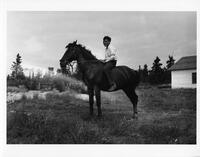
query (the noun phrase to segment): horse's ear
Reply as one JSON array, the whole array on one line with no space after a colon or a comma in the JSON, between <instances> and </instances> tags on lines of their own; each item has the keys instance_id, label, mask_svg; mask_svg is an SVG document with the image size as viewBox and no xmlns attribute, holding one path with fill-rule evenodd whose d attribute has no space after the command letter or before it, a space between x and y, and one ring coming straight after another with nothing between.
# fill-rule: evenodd
<instances>
[{"instance_id":1,"label":"horse's ear","mask_svg":"<svg viewBox=\"0 0 200 157\"><path fill-rule=\"evenodd\" d=\"M77 41L76 39L73 43L73 45L76 45Z\"/></svg>"}]
</instances>

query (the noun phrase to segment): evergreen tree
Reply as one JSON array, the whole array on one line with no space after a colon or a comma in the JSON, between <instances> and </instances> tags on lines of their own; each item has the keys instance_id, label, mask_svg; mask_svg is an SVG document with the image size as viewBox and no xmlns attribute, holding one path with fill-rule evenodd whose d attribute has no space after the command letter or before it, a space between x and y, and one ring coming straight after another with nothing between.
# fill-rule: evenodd
<instances>
[{"instance_id":1,"label":"evergreen tree","mask_svg":"<svg viewBox=\"0 0 200 157\"><path fill-rule=\"evenodd\" d=\"M22 61L21 56L20 57L19 52L16 57L16 61L14 62L13 63L11 68L12 72L11 74L12 78L17 79L24 79L25 77L23 71L23 69L21 65Z\"/></svg>"},{"instance_id":2,"label":"evergreen tree","mask_svg":"<svg viewBox=\"0 0 200 157\"><path fill-rule=\"evenodd\" d=\"M7 80L10 80L10 75L8 73L7 78Z\"/></svg>"},{"instance_id":3,"label":"evergreen tree","mask_svg":"<svg viewBox=\"0 0 200 157\"><path fill-rule=\"evenodd\" d=\"M143 80L144 82L148 82L148 68L147 64L145 64L143 70Z\"/></svg>"},{"instance_id":4,"label":"evergreen tree","mask_svg":"<svg viewBox=\"0 0 200 157\"><path fill-rule=\"evenodd\" d=\"M160 64L160 58L157 56L153 63L152 69L150 73L150 83L154 84L158 84L163 83L163 78L164 80L163 75L163 69L161 68L162 64L161 62Z\"/></svg>"},{"instance_id":5,"label":"evergreen tree","mask_svg":"<svg viewBox=\"0 0 200 157\"><path fill-rule=\"evenodd\" d=\"M152 68L152 71L156 72L160 72L162 70L161 65L162 67L162 63L160 63L160 57L159 59L158 55L154 61Z\"/></svg>"},{"instance_id":6,"label":"evergreen tree","mask_svg":"<svg viewBox=\"0 0 200 157\"><path fill-rule=\"evenodd\" d=\"M168 57L170 58L165 62L167 63L166 68L169 69L173 64L174 66L175 60L176 59L172 58L174 57L169 55Z\"/></svg>"},{"instance_id":7,"label":"evergreen tree","mask_svg":"<svg viewBox=\"0 0 200 157\"><path fill-rule=\"evenodd\" d=\"M166 65L167 63L165 70L164 68L164 73L165 83L171 83L171 71L168 70L170 67L174 65L175 61L175 59L173 58L174 57L169 55L168 57L170 58L166 61Z\"/></svg>"},{"instance_id":8,"label":"evergreen tree","mask_svg":"<svg viewBox=\"0 0 200 157\"><path fill-rule=\"evenodd\" d=\"M139 65L138 74L139 72L141 82L144 82L143 74L143 70L141 69L141 65Z\"/></svg>"}]
</instances>

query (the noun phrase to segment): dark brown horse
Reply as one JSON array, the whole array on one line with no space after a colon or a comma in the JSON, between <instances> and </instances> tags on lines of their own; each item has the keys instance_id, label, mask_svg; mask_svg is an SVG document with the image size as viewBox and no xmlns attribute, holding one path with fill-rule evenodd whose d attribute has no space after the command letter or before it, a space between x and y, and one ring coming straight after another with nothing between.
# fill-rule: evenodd
<instances>
[{"instance_id":1,"label":"dark brown horse","mask_svg":"<svg viewBox=\"0 0 200 157\"><path fill-rule=\"evenodd\" d=\"M90 110L90 114L93 115L93 112L94 94L96 98L96 102L98 110L98 116L102 116L101 105L101 90L106 91L109 89L109 85L106 76L103 71L104 63L96 58L91 52L81 45L76 43L78 42L76 41L72 43L69 43L66 47L66 51L62 58L60 60L60 65L63 73L65 73L66 68L66 64L67 64L73 61L77 61L77 63L81 72L82 72L83 78L84 83L87 85L88 89L89 98ZM124 91L131 101L133 105L133 118L137 118L137 107L138 97L135 92L135 90L139 83L139 76L138 72L126 66L117 66L112 70L111 75L117 86L117 90L121 89Z\"/></svg>"}]
</instances>

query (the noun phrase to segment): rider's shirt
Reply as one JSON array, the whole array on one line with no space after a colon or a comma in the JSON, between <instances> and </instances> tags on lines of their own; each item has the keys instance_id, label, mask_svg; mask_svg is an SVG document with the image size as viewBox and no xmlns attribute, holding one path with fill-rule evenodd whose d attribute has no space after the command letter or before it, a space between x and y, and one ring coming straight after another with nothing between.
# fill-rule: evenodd
<instances>
[{"instance_id":1,"label":"rider's shirt","mask_svg":"<svg viewBox=\"0 0 200 157\"><path fill-rule=\"evenodd\" d=\"M111 60L117 60L116 52L117 52L115 48L114 47L109 45L108 48L105 48L105 61L107 62Z\"/></svg>"}]
</instances>

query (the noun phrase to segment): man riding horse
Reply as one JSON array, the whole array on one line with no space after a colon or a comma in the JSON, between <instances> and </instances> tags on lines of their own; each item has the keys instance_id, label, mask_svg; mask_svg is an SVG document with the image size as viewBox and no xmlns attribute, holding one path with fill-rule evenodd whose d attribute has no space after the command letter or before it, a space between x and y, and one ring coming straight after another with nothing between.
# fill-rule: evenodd
<instances>
[{"instance_id":1,"label":"man riding horse","mask_svg":"<svg viewBox=\"0 0 200 157\"><path fill-rule=\"evenodd\" d=\"M138 85L140 81L139 74L138 72L126 66L115 66L117 61L116 58L116 51L110 46L111 38L106 35L103 40L103 43L106 48L105 51L105 63L97 59L90 51L80 44L77 44L77 41L70 43L66 46L66 50L63 56L60 60L60 65L63 73L65 73L67 64L73 61L76 61L83 76L83 80L86 85L88 89L90 110L90 115L93 115L93 111L94 95L96 98L96 103L98 111L98 116L102 116L101 105L101 91L114 91L122 89L129 98L133 105L133 118L137 118L137 107L138 97L135 90Z\"/></svg>"},{"instance_id":2,"label":"man riding horse","mask_svg":"<svg viewBox=\"0 0 200 157\"><path fill-rule=\"evenodd\" d=\"M111 74L112 67L113 69L116 65L117 61L116 53L116 49L110 45L111 41L111 37L107 36L106 35L103 39L103 44L105 47L105 60L104 60L105 62L104 71L107 77L108 81L110 87L109 87L108 91L112 91L116 89L116 84L113 80L110 74Z\"/></svg>"}]
</instances>

